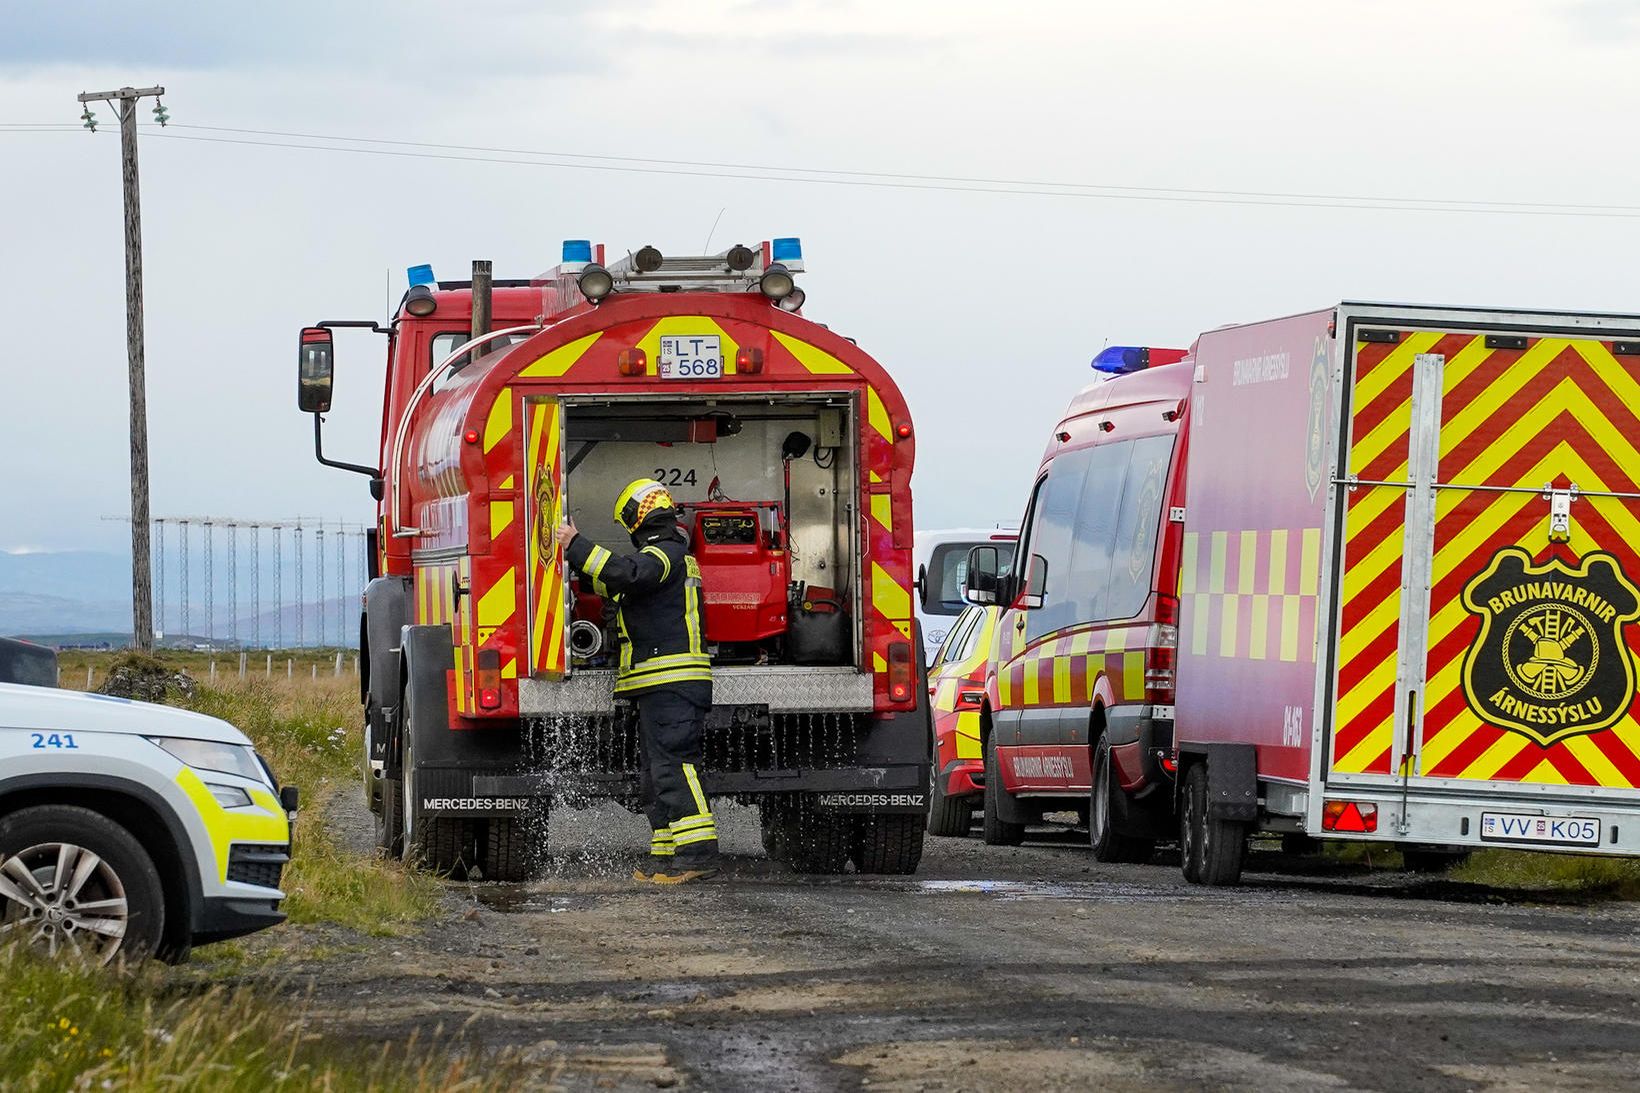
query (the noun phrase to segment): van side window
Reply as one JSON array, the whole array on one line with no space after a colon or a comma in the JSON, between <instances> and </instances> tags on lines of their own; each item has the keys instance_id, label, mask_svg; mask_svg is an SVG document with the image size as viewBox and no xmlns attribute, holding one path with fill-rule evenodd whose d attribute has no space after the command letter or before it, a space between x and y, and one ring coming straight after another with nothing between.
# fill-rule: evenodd
<instances>
[{"instance_id":1,"label":"van side window","mask_svg":"<svg viewBox=\"0 0 1640 1093\"><path fill-rule=\"evenodd\" d=\"M1142 609L1152 589L1157 542L1163 513L1167 480L1175 437L1157 436L1132 441L1132 456L1126 470L1117 524L1105 617L1111 619L1130 619Z\"/></svg>"},{"instance_id":2,"label":"van side window","mask_svg":"<svg viewBox=\"0 0 1640 1093\"><path fill-rule=\"evenodd\" d=\"M1096 447L1093 452L1078 506L1069 578L1073 601L1072 612L1065 625L1122 617L1109 608L1107 592L1119 543L1120 502L1134 444L1129 441Z\"/></svg>"},{"instance_id":3,"label":"van side window","mask_svg":"<svg viewBox=\"0 0 1640 1093\"><path fill-rule=\"evenodd\" d=\"M1071 563L1077 513L1086 472L1096 450L1084 448L1057 456L1052 461L1046 483L1040 490L1034 514L1027 574L1027 590L1042 595L1042 607L1027 611L1026 640L1030 642L1076 621Z\"/></svg>"},{"instance_id":4,"label":"van side window","mask_svg":"<svg viewBox=\"0 0 1640 1093\"><path fill-rule=\"evenodd\" d=\"M948 633L937 657L937 664L945 664L962 659L965 655L964 650L969 632L974 628L979 612L983 609L970 605Z\"/></svg>"}]
</instances>

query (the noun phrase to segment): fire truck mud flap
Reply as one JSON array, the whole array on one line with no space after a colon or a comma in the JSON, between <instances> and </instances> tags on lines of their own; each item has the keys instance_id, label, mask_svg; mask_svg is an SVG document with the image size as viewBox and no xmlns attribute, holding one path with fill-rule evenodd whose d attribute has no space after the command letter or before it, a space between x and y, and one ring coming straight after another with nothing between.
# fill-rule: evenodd
<instances>
[{"instance_id":1,"label":"fire truck mud flap","mask_svg":"<svg viewBox=\"0 0 1640 1093\"><path fill-rule=\"evenodd\" d=\"M1251 745L1228 744L1204 744L1181 750L1183 755L1196 757L1198 761L1205 761L1208 781L1208 814L1213 818L1231 821L1255 821L1258 814L1258 789L1255 762L1255 750Z\"/></svg>"},{"instance_id":2,"label":"fire truck mud flap","mask_svg":"<svg viewBox=\"0 0 1640 1093\"><path fill-rule=\"evenodd\" d=\"M517 774L520 758L519 735L514 729L452 731L449 721L447 666L452 663L453 652L449 628L441 626L410 626L402 631L407 695L404 734L413 737L414 777L405 779L416 790L410 804L418 818L502 817L525 814L534 802L527 787L516 787L516 791L500 795L481 790L476 783L487 775Z\"/></svg>"}]
</instances>

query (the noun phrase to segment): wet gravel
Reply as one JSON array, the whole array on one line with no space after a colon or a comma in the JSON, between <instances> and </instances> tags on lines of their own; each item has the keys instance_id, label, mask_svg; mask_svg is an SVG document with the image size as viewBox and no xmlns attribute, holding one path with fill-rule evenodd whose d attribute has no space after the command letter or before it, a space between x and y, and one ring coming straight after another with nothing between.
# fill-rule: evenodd
<instances>
[{"instance_id":1,"label":"wet gravel","mask_svg":"<svg viewBox=\"0 0 1640 1093\"><path fill-rule=\"evenodd\" d=\"M1164 854L1154 866L1099 866L1076 830L1044 829L1020 849L982 847L977 839L931 839L917 877L799 877L763 857L753 811L723 808L727 869L718 881L674 890L635 885L628 876L646 839L642 819L605 807L555 815L545 879L525 886L451 882L446 917L415 938L364 939L283 970L288 983L310 995L332 1029L372 1040L464 1026L471 1038L539 1061L531 1081L543 1088L852 1089L1606 1089L1640 1085L1640 909L1628 904L1550 905L1510 893L1260 852L1240 889L1187 886Z\"/></svg>"}]
</instances>

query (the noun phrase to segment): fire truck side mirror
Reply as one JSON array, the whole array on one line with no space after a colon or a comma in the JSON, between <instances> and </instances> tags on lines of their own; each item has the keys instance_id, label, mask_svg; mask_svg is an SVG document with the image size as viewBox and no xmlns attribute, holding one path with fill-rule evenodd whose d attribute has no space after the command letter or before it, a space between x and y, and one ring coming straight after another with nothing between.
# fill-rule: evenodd
<instances>
[{"instance_id":1,"label":"fire truck side mirror","mask_svg":"<svg viewBox=\"0 0 1640 1093\"><path fill-rule=\"evenodd\" d=\"M321 326L302 329L299 350L298 405L301 412L318 414L327 413L331 409L333 378L333 343L331 331Z\"/></svg>"},{"instance_id":2,"label":"fire truck side mirror","mask_svg":"<svg viewBox=\"0 0 1640 1093\"><path fill-rule=\"evenodd\" d=\"M964 599L971 604L986 606L998 604L1000 587L1000 558L996 546L974 546L969 553L966 578L963 588Z\"/></svg>"}]
</instances>

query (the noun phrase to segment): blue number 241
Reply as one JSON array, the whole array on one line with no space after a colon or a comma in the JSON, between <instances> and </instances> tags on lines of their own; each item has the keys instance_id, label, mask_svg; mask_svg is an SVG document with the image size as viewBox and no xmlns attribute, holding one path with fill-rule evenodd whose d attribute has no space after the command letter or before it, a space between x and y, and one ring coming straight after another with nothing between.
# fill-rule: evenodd
<instances>
[{"instance_id":1,"label":"blue number 241","mask_svg":"<svg viewBox=\"0 0 1640 1093\"><path fill-rule=\"evenodd\" d=\"M72 734L62 734L54 733L50 734L32 733L32 748L37 749L77 749L78 745L75 742Z\"/></svg>"}]
</instances>

